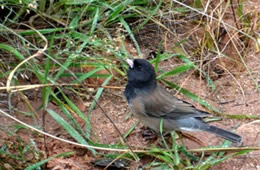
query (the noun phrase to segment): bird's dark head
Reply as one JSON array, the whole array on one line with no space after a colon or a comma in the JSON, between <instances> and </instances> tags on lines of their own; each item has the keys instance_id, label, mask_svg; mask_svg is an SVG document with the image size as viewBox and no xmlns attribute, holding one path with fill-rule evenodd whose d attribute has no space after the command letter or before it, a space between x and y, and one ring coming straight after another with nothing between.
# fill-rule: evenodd
<instances>
[{"instance_id":1,"label":"bird's dark head","mask_svg":"<svg viewBox=\"0 0 260 170\"><path fill-rule=\"evenodd\" d=\"M136 59L132 60L128 59L126 60L129 66L128 75L128 85L130 85L136 88L142 89L145 88L147 89L156 87L156 75L153 67L147 60L141 59Z\"/></svg>"}]
</instances>

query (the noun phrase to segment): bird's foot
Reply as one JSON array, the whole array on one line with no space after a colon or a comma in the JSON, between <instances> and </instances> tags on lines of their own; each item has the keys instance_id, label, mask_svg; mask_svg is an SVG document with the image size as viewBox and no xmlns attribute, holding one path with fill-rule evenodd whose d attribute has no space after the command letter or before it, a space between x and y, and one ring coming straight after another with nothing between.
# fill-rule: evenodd
<instances>
[{"instance_id":1,"label":"bird's foot","mask_svg":"<svg viewBox=\"0 0 260 170\"><path fill-rule=\"evenodd\" d=\"M145 129L143 130L142 131L142 136L145 140L146 141L152 141L156 140L158 136L157 137L157 133L153 130L149 128L144 127L141 129Z\"/></svg>"}]
</instances>

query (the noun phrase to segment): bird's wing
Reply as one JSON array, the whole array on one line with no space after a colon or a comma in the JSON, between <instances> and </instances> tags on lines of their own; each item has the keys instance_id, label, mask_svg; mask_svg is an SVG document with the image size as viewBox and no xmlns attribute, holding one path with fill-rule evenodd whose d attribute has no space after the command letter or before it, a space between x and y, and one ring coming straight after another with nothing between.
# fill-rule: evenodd
<instances>
[{"instance_id":1,"label":"bird's wing","mask_svg":"<svg viewBox=\"0 0 260 170\"><path fill-rule=\"evenodd\" d=\"M178 99L172 95L165 89L159 85L158 86L153 92L143 96L142 98L144 105L144 109L143 114L145 114L148 116L162 118L177 119L181 118L194 117L205 117L209 116L209 113L196 109L194 106L184 101Z\"/></svg>"}]
</instances>

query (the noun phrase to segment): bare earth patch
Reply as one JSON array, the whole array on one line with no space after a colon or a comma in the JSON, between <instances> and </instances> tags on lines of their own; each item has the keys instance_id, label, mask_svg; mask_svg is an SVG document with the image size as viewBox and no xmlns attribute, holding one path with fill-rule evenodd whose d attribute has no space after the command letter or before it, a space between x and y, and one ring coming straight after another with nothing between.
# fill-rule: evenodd
<instances>
[{"instance_id":1,"label":"bare earth patch","mask_svg":"<svg viewBox=\"0 0 260 170\"><path fill-rule=\"evenodd\" d=\"M209 89L204 81L200 81L196 76L191 75L188 80L184 79L188 76L183 75L180 77L174 77L173 81L194 93L200 96L215 107L227 114L235 114L260 115L260 96L246 71L233 76L227 74L215 81L218 90L216 94L211 94ZM52 160L48 163L47 167L51 169L93 169L92 161L96 159L88 150L60 142L47 137L46 140L46 148L43 142L43 136L25 130L21 130L17 133L25 142L32 138L36 143L40 150L48 152L44 154L52 155L73 150L77 153L72 156L64 158L57 158ZM127 119L130 113L123 95L123 90L118 90L106 89L99 103L116 125L122 134L126 133L128 130L137 120L131 116ZM259 120L248 120L226 119L226 118L221 121L212 123L226 129L237 127L235 131L243 137L244 146L260 146L260 124ZM91 114L91 123L93 140L97 140L99 143L110 144L115 144L120 142L118 133L109 121L103 114L98 107ZM213 169L259 169L260 162L259 157L260 152L256 151L243 156L234 157L214 167ZM126 140L128 144L136 148L141 148L145 146L151 146L152 144L146 141L142 136L142 124L139 124ZM46 115L45 127L47 132L60 137L72 140L58 124L48 115ZM200 132L202 133L193 133L192 135L204 142L207 146L220 144L223 140L213 135ZM257 63L254 57L246 59L248 66L256 80L260 80L259 72L260 68L260 62ZM185 145L189 149L202 147L189 139L185 139ZM31 118L23 116L19 114L14 114L21 120L30 124L35 125ZM14 122L1 115L1 123L8 127L8 125L15 124ZM35 110L41 104L40 95L35 96L33 105ZM138 163L132 163L129 169L133 169L145 164L145 160ZM177 96L192 103L198 108L203 109L202 107L179 94ZM22 101L16 103L18 108L25 108ZM5 143L9 138L6 136L1 139L1 144ZM48 106L55 110L56 106L52 104ZM161 67L163 68L167 67L167 63L163 63ZM84 125L83 121L79 119L79 124ZM78 101L74 101L79 105L83 105ZM87 108L82 107L87 114ZM186 75L190 75L189 71ZM39 113L39 117L43 113Z\"/></svg>"},{"instance_id":2,"label":"bare earth patch","mask_svg":"<svg viewBox=\"0 0 260 170\"><path fill-rule=\"evenodd\" d=\"M226 71L214 81L217 89L213 94L207 83L192 71L189 71L167 79L173 82L199 96L204 99L213 106L226 114L256 115L260 116L260 94L256 89L255 85L251 78L256 79L256 83L260 84L260 54L255 55L253 51L252 54L245 58L245 62L252 75L245 69L235 68L232 72ZM103 169L95 166L91 163L102 156L94 156L88 149L61 142L48 137L44 140L44 136L27 129L21 129L13 133L14 128L10 126L18 124L0 113L0 148L6 144L10 152L17 155L19 148L18 149L20 138L24 147L33 140L39 150L37 154L32 152L25 155L26 160L30 160L29 163L35 163L54 155L57 154L70 151L75 151L74 155L63 158L56 158L48 162L45 168L58 170L61 169ZM137 120L131 115L123 95L123 88L119 90L106 88L99 102L100 105L112 120L123 135L134 125ZM34 119L21 113L14 112L9 113L26 123L39 128L45 127L46 132L62 138L74 141L66 132L50 115L46 114L43 126L42 119L43 113L39 107L42 105L42 97L41 90L32 90L23 92L28 98L35 114L36 118ZM88 113L88 107L84 104L90 101L81 101L72 97L74 102L83 112L86 115L90 114L91 122L91 136L92 140L104 144L116 144L121 143L120 138L118 133L110 122L102 112L100 108L96 107L91 113ZM243 146L256 146L260 147L260 120L238 119L233 119L223 118L223 120L211 123L228 130L233 130L243 137ZM215 166L213 170L223 169L232 170L260 170L260 151L254 151L246 155L234 157ZM135 148L141 148L153 146L153 143L145 140L142 135L143 130L141 122L126 139L127 144ZM150 54L153 50L157 52L157 45L161 42L161 37L167 37L163 33L157 37L153 33L155 28L151 26L152 33L145 36L151 38L145 41L152 41L150 46L156 49L149 49L149 45L146 46L145 42L140 43L144 56ZM205 146L214 146L222 143L224 139L202 132L191 134L201 140ZM12 98L12 105L21 111L30 112L25 101L14 95ZM7 170L9 165L16 165L19 169L23 169L27 166L21 161L16 162L7 157L0 157L0 163L5 162ZM160 63L160 69L165 70L169 70L174 68L180 64L176 59L171 59ZM259 11L259 0L251 0L246 3L244 10L248 11ZM205 110L202 106L176 91L172 91L172 94L191 103L199 109ZM139 163L131 162L129 169L136 169L143 166L149 162L151 158L144 158ZM189 149L199 148L203 146L188 139L184 139L185 146ZM58 107L53 103L49 103L48 107L53 110L66 119ZM167 51L167 47L171 48L174 43L171 37L163 43L164 50ZM175 31L181 33L186 31L190 28L180 24ZM235 25L231 13L225 22ZM115 86L124 86L126 82L113 82ZM84 128L85 124L81 118L77 118L78 123ZM4 104L0 103L0 108L8 110L7 103ZM227 48L227 56L234 53L233 49ZM0 96L2 101L7 101L7 96ZM34 84L34 82L25 82L24 84ZM131 53L134 57L136 51Z\"/></svg>"}]
</instances>

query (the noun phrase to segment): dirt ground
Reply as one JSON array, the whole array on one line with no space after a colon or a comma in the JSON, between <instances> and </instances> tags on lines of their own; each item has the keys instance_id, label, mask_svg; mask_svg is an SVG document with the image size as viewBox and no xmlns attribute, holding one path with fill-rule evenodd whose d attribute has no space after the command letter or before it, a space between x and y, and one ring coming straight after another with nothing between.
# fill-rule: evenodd
<instances>
[{"instance_id":1,"label":"dirt ground","mask_svg":"<svg viewBox=\"0 0 260 170\"><path fill-rule=\"evenodd\" d=\"M188 76L189 72L174 78L171 80L203 98L212 105L227 114L235 114L260 115L260 96L246 71L235 76L235 81L232 76L228 74L215 81L216 86L218 90L216 94L211 94L209 89L204 81L200 81L195 75ZM51 169L96 169L91 162L94 160L89 151L85 149L67 144L61 142L47 137L45 146L43 142L43 136L24 129L17 131L17 135L24 141L28 141L32 138L36 143L42 154L52 155L68 151L75 150L76 154L67 158L58 158L54 159L48 163L47 167ZM113 121L123 135L137 120L132 116L128 119L125 118L129 115L129 110L123 95L123 90L106 89L99 103ZM222 119L224 120L212 123L226 129L236 128L235 132L242 136L244 146L260 146L260 120L254 120ZM108 144L115 144L119 142L118 134L112 125L98 107L91 114L91 124L93 136L101 143ZM252 170L260 168L259 156L260 152L255 151L243 156L234 157L212 168L213 169L248 169ZM142 137L142 124L139 124L126 140L129 145L137 147L147 146L152 145ZM11 125L17 124L1 114L1 129L6 129L0 131L2 137L0 141L1 146L8 141L15 143L17 136L7 134L6 130ZM72 140L56 122L48 115L46 115L45 127L47 132L60 137ZM256 80L260 81L260 67L259 56L252 56L247 59L247 64ZM215 136L201 132L192 135L200 139L207 146L220 144L223 140ZM36 111L41 102L41 95L40 91L30 91L31 100L34 100L33 107ZM17 113L12 114L24 122L33 125L38 125L31 118ZM13 96L12 102L17 104L14 106L25 111L27 110L23 101L19 100ZM188 149L199 148L200 146L188 139L185 139L185 144ZM192 103L198 108L203 109L200 105L179 94L172 92L176 96ZM170 67L174 67L175 63L171 60L161 64L160 68ZM73 100L83 111L87 111L87 108L82 101ZM139 166L141 166L145 163L142 161L138 163L132 163L130 169L135 169ZM57 107L50 103L49 107L58 112ZM82 126L84 124L79 118L79 122ZM47 153L42 152L47 149Z\"/></svg>"},{"instance_id":2,"label":"dirt ground","mask_svg":"<svg viewBox=\"0 0 260 170\"><path fill-rule=\"evenodd\" d=\"M226 114L256 115L260 116L260 94L256 89L252 76L260 86L260 54L252 53L245 58L245 62L252 75L245 69L238 69L230 73L226 70L223 75L214 80L217 91L213 94L205 80L203 80L192 71L180 74L169 79L168 80L173 82L199 96L204 99L213 106ZM16 132L13 131L17 123L0 113L0 146L7 144L10 151L14 153L18 152L19 148L33 141L39 150L37 153L31 152L24 157L31 163L35 163L40 161L42 157L48 157L60 153L71 151L77 151L74 155L64 158L56 158L48 162L46 166L47 169L103 169L94 166L92 162L96 159L87 149L61 142L45 136L45 144L44 141L44 136L27 129L20 129ZM112 89L106 88L99 102L100 105L110 117L122 134L126 133L131 126L137 121L133 116L129 116L130 112L127 106L123 93L124 87L126 82L125 79L120 82L113 82L115 86L122 87L122 89ZM243 146L260 146L260 120L244 119L241 120L224 118L223 120L211 123L228 130L232 129L243 138ZM96 107L91 113L91 123L92 137L100 143L105 144L115 144L120 142L119 135L109 120L105 117L100 108ZM234 170L260 170L260 151L254 151L246 155L234 157L215 166L213 170L221 169ZM42 97L41 90L33 90L25 91L25 95L31 103L32 109L39 117L34 119L21 113L14 112L9 113L25 123L38 127L42 127L42 122L36 120L41 120L43 113L39 107L42 103ZM142 135L143 125L140 123L129 136L126 140L129 145L137 148L152 145L149 141L145 140ZM45 131L53 135L69 140L73 140L52 118L51 116L47 114L44 122ZM223 139L210 134L201 132L191 134L201 140L207 146L214 146L222 143ZM17 94L13 94L11 101L15 108L21 111L29 111L28 106ZM5 160L8 164L5 164L6 169L13 169L8 166L16 163L18 169L22 169L30 165L18 160L15 161L5 157L0 157L0 163ZM167 70L174 68L181 63L173 59L168 60L160 63L160 69ZM87 116L89 108L85 105L90 101L83 101L78 99L71 95L71 99ZM172 94L191 103L199 109L205 110L202 106L176 91L172 90ZM7 102L8 97L6 93L0 94L0 108L8 111ZM184 139L185 145L188 149L200 148L200 145L188 139ZM145 164L148 159L145 159L139 162L131 162L130 169L137 169ZM54 103L49 103L48 107L52 109L61 115L63 114ZM32 83L26 80L21 80L21 83L27 84ZM84 122L80 119L78 119L79 124L84 126ZM151 51L143 51L145 57ZM251 1L256 8L257 1ZM146 45L140 48L147 49ZM167 44L164 49L167 50ZM159 44L157 41L153 43Z\"/></svg>"}]
</instances>

